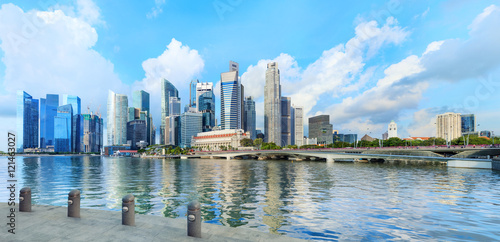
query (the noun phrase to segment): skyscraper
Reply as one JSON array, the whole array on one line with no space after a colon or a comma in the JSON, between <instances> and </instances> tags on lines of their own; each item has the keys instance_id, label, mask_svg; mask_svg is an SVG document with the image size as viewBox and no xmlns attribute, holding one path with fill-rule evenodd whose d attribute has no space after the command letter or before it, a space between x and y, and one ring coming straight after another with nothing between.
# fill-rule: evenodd
<instances>
[{"instance_id":1,"label":"skyscraper","mask_svg":"<svg viewBox=\"0 0 500 242\"><path fill-rule=\"evenodd\" d=\"M197 98L198 100L197 91L197 86L199 82L200 81L196 79L192 79L190 83L190 89L189 96L190 94L189 101L189 107L197 107Z\"/></svg>"},{"instance_id":2,"label":"skyscraper","mask_svg":"<svg viewBox=\"0 0 500 242\"><path fill-rule=\"evenodd\" d=\"M126 131L127 133L128 107L128 96L121 94L117 94L109 90L107 108L107 145L120 145L127 143Z\"/></svg>"},{"instance_id":3,"label":"skyscraper","mask_svg":"<svg viewBox=\"0 0 500 242\"><path fill-rule=\"evenodd\" d=\"M83 120L83 128L84 132L83 143L83 147L82 152L89 152L96 153L100 152L103 147L103 119L96 115L90 114L82 114Z\"/></svg>"},{"instance_id":4,"label":"skyscraper","mask_svg":"<svg viewBox=\"0 0 500 242\"><path fill-rule=\"evenodd\" d=\"M47 148L47 146L52 147L54 146L54 118L57 114L57 109L59 105L59 95L51 94L47 94L45 98L41 98L40 101L40 148Z\"/></svg>"},{"instance_id":5,"label":"skyscraper","mask_svg":"<svg viewBox=\"0 0 500 242\"><path fill-rule=\"evenodd\" d=\"M59 106L57 110L57 114L54 120L55 131L54 135L55 143L54 148L54 152L72 152L72 139L73 119L72 104L67 104L65 105Z\"/></svg>"},{"instance_id":6,"label":"skyscraper","mask_svg":"<svg viewBox=\"0 0 500 242\"><path fill-rule=\"evenodd\" d=\"M320 115L313 117L309 118L309 138L317 138L317 143L327 145L333 143L333 128L332 124L329 123L329 115Z\"/></svg>"},{"instance_id":7,"label":"skyscraper","mask_svg":"<svg viewBox=\"0 0 500 242\"><path fill-rule=\"evenodd\" d=\"M72 132L73 132L71 136L72 139L71 144L71 152L80 152L81 150L81 140L83 137L83 130L81 126L81 122L83 122L83 118L79 115L81 115L81 100L78 96L74 95L71 95L65 94L63 95L62 96L62 105L65 105L70 104L72 107L73 114L72 123Z\"/></svg>"},{"instance_id":8,"label":"skyscraper","mask_svg":"<svg viewBox=\"0 0 500 242\"><path fill-rule=\"evenodd\" d=\"M388 126L388 138L398 137L397 132L397 124L393 121L392 120Z\"/></svg>"},{"instance_id":9,"label":"skyscraper","mask_svg":"<svg viewBox=\"0 0 500 242\"><path fill-rule=\"evenodd\" d=\"M17 91L17 101L16 105L17 113L17 135L16 144L17 152L24 152L24 149L31 148L38 148L39 134L39 99L33 99L32 96L23 91Z\"/></svg>"},{"instance_id":10,"label":"skyscraper","mask_svg":"<svg viewBox=\"0 0 500 242\"><path fill-rule=\"evenodd\" d=\"M234 62L230 61L230 72L221 73L221 129L242 129L242 95L241 84L238 75L238 64Z\"/></svg>"},{"instance_id":11,"label":"skyscraper","mask_svg":"<svg viewBox=\"0 0 500 242\"><path fill-rule=\"evenodd\" d=\"M213 92L213 83L198 83L196 87L196 96L197 110L202 113L203 119L202 123L202 128L203 132L212 131L215 125L215 96Z\"/></svg>"},{"instance_id":12,"label":"skyscraper","mask_svg":"<svg viewBox=\"0 0 500 242\"><path fill-rule=\"evenodd\" d=\"M295 129L294 134L295 142L293 143L299 147L303 145L303 140L304 136L303 131L304 127L303 126L303 107L299 106L295 106L293 107L294 111L294 126L293 128Z\"/></svg>"},{"instance_id":13,"label":"skyscraper","mask_svg":"<svg viewBox=\"0 0 500 242\"><path fill-rule=\"evenodd\" d=\"M140 109L140 111L147 111L149 114L150 110L150 94L147 92L143 90L133 91L132 102L132 107Z\"/></svg>"},{"instance_id":14,"label":"skyscraper","mask_svg":"<svg viewBox=\"0 0 500 242\"><path fill-rule=\"evenodd\" d=\"M475 120L475 115L473 114L465 114L461 115L461 130L462 134L471 134L475 132L476 123Z\"/></svg>"},{"instance_id":15,"label":"skyscraper","mask_svg":"<svg viewBox=\"0 0 500 242\"><path fill-rule=\"evenodd\" d=\"M169 106L170 97L179 97L178 95L178 91L172 83L165 79L161 79L161 105L162 109L161 114L160 138L160 144L165 144L165 141L163 137L165 137L165 117L168 117L170 114L169 110L170 104Z\"/></svg>"},{"instance_id":16,"label":"skyscraper","mask_svg":"<svg viewBox=\"0 0 500 242\"><path fill-rule=\"evenodd\" d=\"M292 129L291 122L291 98L289 97L281 97L281 145L282 147L293 144L292 143L291 138Z\"/></svg>"},{"instance_id":17,"label":"skyscraper","mask_svg":"<svg viewBox=\"0 0 500 242\"><path fill-rule=\"evenodd\" d=\"M273 142L277 145L281 145L281 96L280 73L278 67L278 63L272 62L267 64L266 77L265 91L264 96L264 122L265 142Z\"/></svg>"},{"instance_id":18,"label":"skyscraper","mask_svg":"<svg viewBox=\"0 0 500 242\"><path fill-rule=\"evenodd\" d=\"M80 114L81 114L81 100L78 96L65 94L63 95L62 96L62 105L70 104L72 105L73 115Z\"/></svg>"},{"instance_id":19,"label":"skyscraper","mask_svg":"<svg viewBox=\"0 0 500 242\"><path fill-rule=\"evenodd\" d=\"M448 112L448 113L438 115L437 118L436 122L437 128L437 135L436 135L438 138L442 138L449 142L450 141L457 138L461 137L462 134L461 129L461 114L457 113Z\"/></svg>"},{"instance_id":20,"label":"skyscraper","mask_svg":"<svg viewBox=\"0 0 500 242\"><path fill-rule=\"evenodd\" d=\"M243 124L244 122L243 128L245 132L250 132L250 137L252 140L256 139L256 117L255 102L251 96L245 98L244 105L244 115Z\"/></svg>"},{"instance_id":21,"label":"skyscraper","mask_svg":"<svg viewBox=\"0 0 500 242\"><path fill-rule=\"evenodd\" d=\"M181 124L180 125L181 132L180 137L180 147L184 148L189 147L191 147L191 139L199 133L202 132L202 114L197 112L184 112L180 117Z\"/></svg>"},{"instance_id":22,"label":"skyscraper","mask_svg":"<svg viewBox=\"0 0 500 242\"><path fill-rule=\"evenodd\" d=\"M132 120L127 123L127 142L129 142L130 143L131 149L135 150L139 149L137 147L137 142L144 141L149 143L147 140L147 124L145 120Z\"/></svg>"},{"instance_id":23,"label":"skyscraper","mask_svg":"<svg viewBox=\"0 0 500 242\"><path fill-rule=\"evenodd\" d=\"M169 102L169 112L170 110L169 116L179 116L181 113L181 99L178 97L170 97Z\"/></svg>"}]
</instances>

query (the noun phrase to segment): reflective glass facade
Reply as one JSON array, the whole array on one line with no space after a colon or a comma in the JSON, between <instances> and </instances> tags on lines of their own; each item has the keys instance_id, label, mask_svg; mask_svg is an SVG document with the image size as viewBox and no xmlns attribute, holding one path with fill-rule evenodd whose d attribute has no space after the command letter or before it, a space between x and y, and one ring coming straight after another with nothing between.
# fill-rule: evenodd
<instances>
[{"instance_id":1,"label":"reflective glass facade","mask_svg":"<svg viewBox=\"0 0 500 242\"><path fill-rule=\"evenodd\" d=\"M90 152L95 153L99 153L103 146L103 119L96 115L86 114L82 114L83 121L82 128L83 126L82 152L88 153Z\"/></svg>"},{"instance_id":2,"label":"reflective glass facade","mask_svg":"<svg viewBox=\"0 0 500 242\"><path fill-rule=\"evenodd\" d=\"M70 104L72 105L73 113L74 115L79 114L81 114L81 101L79 97L74 95L69 95L65 94L63 95L62 96L62 105Z\"/></svg>"},{"instance_id":3,"label":"reflective glass facade","mask_svg":"<svg viewBox=\"0 0 500 242\"><path fill-rule=\"evenodd\" d=\"M16 105L17 117L16 121L17 131L17 135L16 144L17 152L24 152L24 149L29 148L38 148L39 134L39 99L33 99L32 96L23 91L17 91Z\"/></svg>"},{"instance_id":4,"label":"reflective glass facade","mask_svg":"<svg viewBox=\"0 0 500 242\"><path fill-rule=\"evenodd\" d=\"M109 91L108 95L107 114L107 145L119 145L126 144L127 139L126 138L127 127L128 113L128 97L125 95L119 94Z\"/></svg>"},{"instance_id":5,"label":"reflective glass facade","mask_svg":"<svg viewBox=\"0 0 500 242\"><path fill-rule=\"evenodd\" d=\"M203 132L207 132L212 130L215 125L215 96L213 92L212 85L211 83L200 83L197 87L197 94L196 92L197 100L197 110L202 113L203 119L202 124L202 128Z\"/></svg>"},{"instance_id":6,"label":"reflective glass facade","mask_svg":"<svg viewBox=\"0 0 500 242\"><path fill-rule=\"evenodd\" d=\"M72 126L73 128L72 122L73 118L72 105L68 104L64 105L58 107L56 116L54 120L55 131L54 134L55 143L54 150L56 152L72 152Z\"/></svg>"},{"instance_id":7,"label":"reflective glass facade","mask_svg":"<svg viewBox=\"0 0 500 242\"><path fill-rule=\"evenodd\" d=\"M289 97L281 97L281 142L280 146L284 147L285 146L290 145L292 144L291 137L291 132L292 127L291 118L291 98Z\"/></svg>"},{"instance_id":8,"label":"reflective glass facade","mask_svg":"<svg viewBox=\"0 0 500 242\"><path fill-rule=\"evenodd\" d=\"M133 93L132 100L132 107L140 109L140 111L145 111L150 112L150 95L149 93L142 90L138 91L134 91Z\"/></svg>"},{"instance_id":9,"label":"reflective glass facade","mask_svg":"<svg viewBox=\"0 0 500 242\"><path fill-rule=\"evenodd\" d=\"M184 148L188 147L191 147L191 141L192 137L197 135L198 133L202 132L202 115L203 114L199 113L186 112L181 115L181 122L180 126L181 131L180 138L181 142L180 143L180 147Z\"/></svg>"},{"instance_id":10,"label":"reflective glass facade","mask_svg":"<svg viewBox=\"0 0 500 242\"><path fill-rule=\"evenodd\" d=\"M250 132L250 137L252 140L256 139L256 117L255 102L252 97L246 97L244 103L244 111L243 124L243 128L245 132Z\"/></svg>"},{"instance_id":11,"label":"reflective glass facade","mask_svg":"<svg viewBox=\"0 0 500 242\"><path fill-rule=\"evenodd\" d=\"M57 114L57 109L59 105L59 95L53 94L47 94L45 98L40 98L40 148L45 148L48 146L54 146L54 118Z\"/></svg>"},{"instance_id":12,"label":"reflective glass facade","mask_svg":"<svg viewBox=\"0 0 500 242\"><path fill-rule=\"evenodd\" d=\"M221 129L242 129L242 107L241 88L240 81L238 77L238 71L229 71L221 74Z\"/></svg>"},{"instance_id":13,"label":"reflective glass facade","mask_svg":"<svg viewBox=\"0 0 500 242\"><path fill-rule=\"evenodd\" d=\"M462 134L470 133L474 133L475 131L475 115L473 114L468 114L466 115L461 115L461 130Z\"/></svg>"},{"instance_id":14,"label":"reflective glass facade","mask_svg":"<svg viewBox=\"0 0 500 242\"><path fill-rule=\"evenodd\" d=\"M164 137L165 136L164 132L165 128L165 117L168 117L170 114L169 107L171 106L169 105L170 97L178 97L178 91L172 83L165 79L164 78L161 82L161 117L160 137ZM165 141L164 138L160 138L160 143L164 145Z\"/></svg>"}]
</instances>

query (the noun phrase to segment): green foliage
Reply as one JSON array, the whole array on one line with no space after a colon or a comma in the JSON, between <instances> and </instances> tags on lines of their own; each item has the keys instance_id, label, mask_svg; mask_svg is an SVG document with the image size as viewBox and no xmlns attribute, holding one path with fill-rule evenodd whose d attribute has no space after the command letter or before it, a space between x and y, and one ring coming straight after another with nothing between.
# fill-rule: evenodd
<instances>
[{"instance_id":1,"label":"green foliage","mask_svg":"<svg viewBox=\"0 0 500 242\"><path fill-rule=\"evenodd\" d=\"M259 147L262 145L263 141L263 139L261 138L256 138L253 142L254 146Z\"/></svg>"},{"instance_id":2,"label":"green foliage","mask_svg":"<svg viewBox=\"0 0 500 242\"><path fill-rule=\"evenodd\" d=\"M274 150L281 149L281 147L276 145L274 142L269 142L271 143L263 143L261 147L262 150Z\"/></svg>"},{"instance_id":3,"label":"green foliage","mask_svg":"<svg viewBox=\"0 0 500 242\"><path fill-rule=\"evenodd\" d=\"M299 148L301 149L316 149L323 148L317 145L304 145Z\"/></svg>"},{"instance_id":4,"label":"green foliage","mask_svg":"<svg viewBox=\"0 0 500 242\"><path fill-rule=\"evenodd\" d=\"M139 148L138 153L143 153L147 150L143 149L140 149Z\"/></svg>"},{"instance_id":5,"label":"green foliage","mask_svg":"<svg viewBox=\"0 0 500 242\"><path fill-rule=\"evenodd\" d=\"M283 148L292 149L297 149L298 148L297 145L288 145Z\"/></svg>"},{"instance_id":6,"label":"green foliage","mask_svg":"<svg viewBox=\"0 0 500 242\"><path fill-rule=\"evenodd\" d=\"M246 138L242 139L240 142L241 146L245 147L249 147L253 146L254 143L253 143L252 139Z\"/></svg>"}]
</instances>

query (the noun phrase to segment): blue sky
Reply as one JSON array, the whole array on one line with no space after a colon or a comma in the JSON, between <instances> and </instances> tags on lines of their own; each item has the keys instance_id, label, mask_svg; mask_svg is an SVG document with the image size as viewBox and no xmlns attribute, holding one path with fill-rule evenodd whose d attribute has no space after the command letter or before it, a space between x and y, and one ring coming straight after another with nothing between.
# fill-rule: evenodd
<instances>
[{"instance_id":1,"label":"blue sky","mask_svg":"<svg viewBox=\"0 0 500 242\"><path fill-rule=\"evenodd\" d=\"M278 61L282 76L283 95L291 96L293 104L305 107L307 118L319 114L330 114L333 127L343 132L371 133L375 137L380 137L391 120L396 120L400 128L400 137L415 136L434 136L433 118L440 112L453 111L476 114L481 129L497 130L499 89L494 81L499 79L500 43L497 29L500 13L497 1L420 1L415 0L365 1L258 1L238 0L188 1L149 0L141 1L102 1L98 0L58 1L3 1L0 11L0 100L0 121L7 124L2 130L14 129L15 111L13 106L15 90L24 90L38 99L48 93L71 94L82 97L83 110L100 111L105 117L107 89L130 95L133 90L144 89L150 93L155 123L159 126L160 105L159 92L159 78L166 78L172 81L180 91L183 105L187 103L189 80L195 78L218 85L221 72L227 71L230 59L240 64L240 73L247 95L256 96L258 112L257 128L263 128L263 91L265 64L270 61ZM0 151L6 144L1 140Z\"/></svg>"}]
</instances>

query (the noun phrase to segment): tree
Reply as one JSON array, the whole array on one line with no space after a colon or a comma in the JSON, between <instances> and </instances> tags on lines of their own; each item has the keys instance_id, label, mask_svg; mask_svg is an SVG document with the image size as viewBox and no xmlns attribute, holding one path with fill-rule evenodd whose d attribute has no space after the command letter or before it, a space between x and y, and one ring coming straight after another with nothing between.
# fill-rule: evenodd
<instances>
[{"instance_id":1,"label":"tree","mask_svg":"<svg viewBox=\"0 0 500 242\"><path fill-rule=\"evenodd\" d=\"M264 143L262 144L262 148L260 149L267 150L274 150L281 149L281 147L276 145L274 142L269 142L271 143Z\"/></svg>"},{"instance_id":2,"label":"tree","mask_svg":"<svg viewBox=\"0 0 500 242\"><path fill-rule=\"evenodd\" d=\"M263 142L263 139L261 138L256 138L253 142L254 146L259 147L259 149L260 149Z\"/></svg>"},{"instance_id":3,"label":"tree","mask_svg":"<svg viewBox=\"0 0 500 242\"><path fill-rule=\"evenodd\" d=\"M253 143L252 139L246 138L242 139L240 142L241 146L246 147L250 147L254 145L254 141Z\"/></svg>"}]
</instances>

